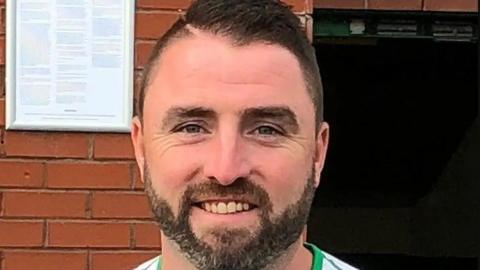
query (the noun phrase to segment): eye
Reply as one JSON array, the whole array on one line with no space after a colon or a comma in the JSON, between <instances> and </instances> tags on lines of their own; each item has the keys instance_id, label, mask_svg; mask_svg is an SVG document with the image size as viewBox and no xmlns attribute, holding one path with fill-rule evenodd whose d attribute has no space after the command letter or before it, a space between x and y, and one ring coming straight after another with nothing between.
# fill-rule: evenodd
<instances>
[{"instance_id":1,"label":"eye","mask_svg":"<svg viewBox=\"0 0 480 270\"><path fill-rule=\"evenodd\" d=\"M175 132L180 132L190 134L202 133L206 133L206 130L202 127L200 125L194 124L189 124L178 127L179 128L175 129Z\"/></svg>"},{"instance_id":2,"label":"eye","mask_svg":"<svg viewBox=\"0 0 480 270\"><path fill-rule=\"evenodd\" d=\"M265 126L260 126L255 129L254 132L256 134L263 136L273 136L282 135L282 132L277 129L270 126L267 126L263 125Z\"/></svg>"}]
</instances>

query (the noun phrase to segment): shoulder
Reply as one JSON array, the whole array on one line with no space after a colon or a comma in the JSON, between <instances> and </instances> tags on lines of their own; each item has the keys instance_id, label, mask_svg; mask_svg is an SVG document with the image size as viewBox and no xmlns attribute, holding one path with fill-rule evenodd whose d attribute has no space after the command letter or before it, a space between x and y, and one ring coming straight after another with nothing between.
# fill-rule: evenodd
<instances>
[{"instance_id":1,"label":"shoulder","mask_svg":"<svg viewBox=\"0 0 480 270\"><path fill-rule=\"evenodd\" d=\"M322 270L358 270L358 268L353 267L333 256L323 251L322 252L324 257L323 262L323 266Z\"/></svg>"},{"instance_id":2,"label":"shoulder","mask_svg":"<svg viewBox=\"0 0 480 270\"><path fill-rule=\"evenodd\" d=\"M135 270L157 270L160 261L160 257L158 256L156 257L151 259L143 263L134 269Z\"/></svg>"}]
</instances>

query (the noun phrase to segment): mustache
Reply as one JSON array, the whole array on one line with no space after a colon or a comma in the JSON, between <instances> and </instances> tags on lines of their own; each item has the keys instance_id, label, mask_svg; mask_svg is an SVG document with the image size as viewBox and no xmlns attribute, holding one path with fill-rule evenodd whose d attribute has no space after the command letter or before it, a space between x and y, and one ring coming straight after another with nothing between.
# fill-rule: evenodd
<instances>
[{"instance_id":1,"label":"mustache","mask_svg":"<svg viewBox=\"0 0 480 270\"><path fill-rule=\"evenodd\" d=\"M246 178L239 178L229 185L222 185L214 180L202 183L194 184L187 187L182 197L182 201L181 206L190 206L201 201L211 198L216 198L221 197L232 198L245 201L255 205L267 212L272 212L272 204L268 194L261 186Z\"/></svg>"}]
</instances>

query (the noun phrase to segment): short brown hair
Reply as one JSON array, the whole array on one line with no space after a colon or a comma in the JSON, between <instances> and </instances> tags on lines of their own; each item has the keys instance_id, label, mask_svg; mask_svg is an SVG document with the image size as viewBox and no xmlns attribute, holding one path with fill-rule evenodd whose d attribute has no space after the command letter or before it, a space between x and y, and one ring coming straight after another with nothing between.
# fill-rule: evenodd
<instances>
[{"instance_id":1,"label":"short brown hair","mask_svg":"<svg viewBox=\"0 0 480 270\"><path fill-rule=\"evenodd\" d=\"M310 44L302 27L299 18L291 11L290 7L279 1L269 0L197 0L190 6L185 15L178 19L173 25L157 42L145 67L140 89L139 99L135 113L142 119L143 109L146 89L149 85L151 73L164 49L175 40L192 35L187 26L211 33L228 37L235 46L243 46L255 42L263 42L281 46L293 53L299 62L305 82L315 108L315 116L317 127L323 120L323 90L314 48Z\"/></svg>"}]
</instances>

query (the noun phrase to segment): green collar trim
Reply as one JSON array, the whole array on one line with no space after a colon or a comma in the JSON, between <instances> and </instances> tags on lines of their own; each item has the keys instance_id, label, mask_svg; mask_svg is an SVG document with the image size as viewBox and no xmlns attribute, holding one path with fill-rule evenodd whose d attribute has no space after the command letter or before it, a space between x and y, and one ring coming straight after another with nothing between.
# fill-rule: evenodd
<instances>
[{"instance_id":1,"label":"green collar trim","mask_svg":"<svg viewBox=\"0 0 480 270\"><path fill-rule=\"evenodd\" d=\"M312 244L305 242L304 245L304 247L308 249L312 254L313 256L312 261L312 265L311 270L322 270L323 266L324 255L322 251L319 248Z\"/></svg>"},{"instance_id":2,"label":"green collar trim","mask_svg":"<svg viewBox=\"0 0 480 270\"><path fill-rule=\"evenodd\" d=\"M311 270L322 270L324 257L323 253L319 248L312 244L305 242L304 247L308 249L312 254L312 265ZM161 270L161 264L162 260L160 255L158 258L158 265L157 270Z\"/></svg>"}]
</instances>

